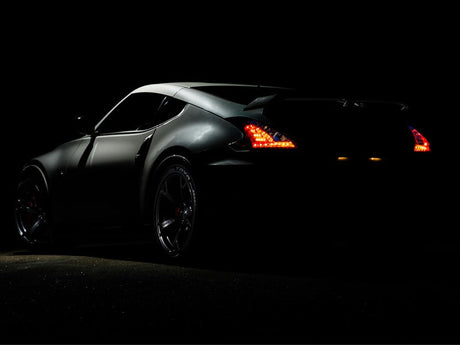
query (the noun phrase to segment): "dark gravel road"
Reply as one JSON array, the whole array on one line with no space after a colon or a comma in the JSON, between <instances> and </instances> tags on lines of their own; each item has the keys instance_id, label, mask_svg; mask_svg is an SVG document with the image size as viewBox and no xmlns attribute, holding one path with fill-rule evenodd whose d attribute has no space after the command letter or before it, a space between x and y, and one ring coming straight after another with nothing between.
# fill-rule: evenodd
<instances>
[{"instance_id":1,"label":"dark gravel road","mask_svg":"<svg viewBox=\"0 0 460 345\"><path fill-rule=\"evenodd\" d=\"M60 254L35 254L23 249L3 250L0 255L0 338L2 343L259 343L325 342L330 343L422 342L439 343L460 341L460 281L458 277L458 252L456 248L438 248L434 246L409 254L398 252L352 251L348 248L302 256L295 261L276 259L272 257L203 259L186 266L169 264L151 254L149 247L141 245L83 248Z\"/></svg>"}]
</instances>

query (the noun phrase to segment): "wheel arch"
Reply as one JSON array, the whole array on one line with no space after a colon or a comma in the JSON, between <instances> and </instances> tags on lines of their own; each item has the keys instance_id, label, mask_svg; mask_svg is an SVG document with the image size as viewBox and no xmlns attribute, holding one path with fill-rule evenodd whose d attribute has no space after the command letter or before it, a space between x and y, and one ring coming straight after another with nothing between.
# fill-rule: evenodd
<instances>
[{"instance_id":1,"label":"wheel arch","mask_svg":"<svg viewBox=\"0 0 460 345\"><path fill-rule=\"evenodd\" d=\"M149 222L149 216L147 211L153 202L153 189L158 179L165 168L175 163L183 164L192 169L194 168L196 161L192 153L192 152L181 146L177 146L169 148L160 154L151 166L144 168L144 178L141 184L141 190L140 209L143 222Z\"/></svg>"},{"instance_id":2,"label":"wheel arch","mask_svg":"<svg viewBox=\"0 0 460 345\"><path fill-rule=\"evenodd\" d=\"M38 160L34 159L24 164L18 174L18 179L20 180L23 175L27 173L28 170L34 169L34 170L39 172L42 178L43 178L47 188L48 192L50 191L49 178L48 174L44 165Z\"/></svg>"}]
</instances>

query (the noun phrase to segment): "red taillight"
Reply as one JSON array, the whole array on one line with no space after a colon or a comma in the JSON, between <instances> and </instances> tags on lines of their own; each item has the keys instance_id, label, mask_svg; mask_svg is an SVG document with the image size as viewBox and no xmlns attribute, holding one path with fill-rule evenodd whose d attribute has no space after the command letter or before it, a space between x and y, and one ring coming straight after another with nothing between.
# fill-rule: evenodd
<instances>
[{"instance_id":1,"label":"red taillight","mask_svg":"<svg viewBox=\"0 0 460 345\"><path fill-rule=\"evenodd\" d=\"M409 127L414 137L415 142L414 151L415 152L430 152L431 150L429 141L418 131L414 128L413 127Z\"/></svg>"},{"instance_id":2,"label":"red taillight","mask_svg":"<svg viewBox=\"0 0 460 345\"><path fill-rule=\"evenodd\" d=\"M254 124L249 124L244 127L245 133L250 140L253 148L294 148L296 147L294 143L283 135L278 132L275 132L265 126L262 128Z\"/></svg>"}]
</instances>

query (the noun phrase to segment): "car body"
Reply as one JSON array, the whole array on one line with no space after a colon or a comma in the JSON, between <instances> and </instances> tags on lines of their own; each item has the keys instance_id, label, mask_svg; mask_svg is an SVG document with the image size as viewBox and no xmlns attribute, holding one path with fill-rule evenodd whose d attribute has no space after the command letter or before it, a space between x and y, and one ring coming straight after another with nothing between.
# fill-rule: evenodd
<instances>
[{"instance_id":1,"label":"car body","mask_svg":"<svg viewBox=\"0 0 460 345\"><path fill-rule=\"evenodd\" d=\"M85 231L105 237L109 229L127 229L132 235L139 226L139 232L159 244L160 251L170 257L179 258L189 254L193 242L198 242L198 227L219 213L220 219L236 220L247 234L253 231L244 226L251 219L257 222L268 215L269 223L294 227L299 220L321 214L325 218L341 218L340 209L347 208L346 214L350 216L350 202L359 190L361 196L401 190L404 197L394 199L409 201L410 193L404 186L414 170L427 163L431 155L430 142L406 116L408 107L403 103L336 99L322 99L308 98L289 88L253 85L204 83L165 83L141 86L130 93L83 135L27 162L19 179L16 212L16 223L20 236L31 245L50 244L69 234L79 236Z\"/></svg>"}]
</instances>

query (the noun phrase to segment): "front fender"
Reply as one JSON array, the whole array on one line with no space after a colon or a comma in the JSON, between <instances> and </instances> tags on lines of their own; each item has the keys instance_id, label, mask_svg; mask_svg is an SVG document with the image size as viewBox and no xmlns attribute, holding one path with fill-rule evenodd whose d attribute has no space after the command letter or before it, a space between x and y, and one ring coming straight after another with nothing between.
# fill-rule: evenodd
<instances>
[{"instance_id":1,"label":"front fender","mask_svg":"<svg viewBox=\"0 0 460 345\"><path fill-rule=\"evenodd\" d=\"M43 170L47 177L49 186L51 192L63 173L64 175L72 161L78 161L78 151L89 143L89 137L84 137L70 141L59 146L49 152L36 157L32 159L31 163L39 165Z\"/></svg>"}]
</instances>

